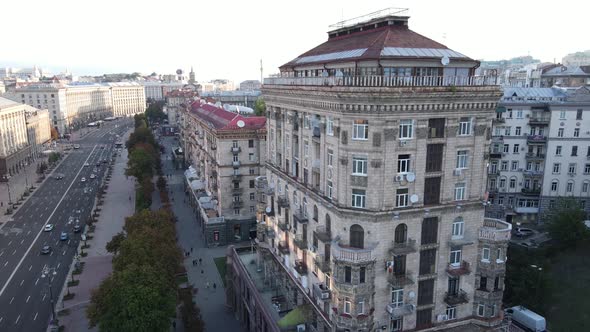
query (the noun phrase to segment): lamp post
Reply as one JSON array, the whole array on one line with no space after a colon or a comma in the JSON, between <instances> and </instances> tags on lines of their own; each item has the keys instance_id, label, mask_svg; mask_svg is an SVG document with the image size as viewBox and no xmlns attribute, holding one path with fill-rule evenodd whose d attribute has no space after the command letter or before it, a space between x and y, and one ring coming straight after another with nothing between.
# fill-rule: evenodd
<instances>
[{"instance_id":1,"label":"lamp post","mask_svg":"<svg viewBox=\"0 0 590 332\"><path fill-rule=\"evenodd\" d=\"M52 276L57 274L56 269L54 268L50 268L47 266L45 266L42 271L42 276L41 274L42 279L47 277L50 295L50 300L52 316L52 320L53 324L57 324L54 301L52 291Z\"/></svg>"}]
</instances>

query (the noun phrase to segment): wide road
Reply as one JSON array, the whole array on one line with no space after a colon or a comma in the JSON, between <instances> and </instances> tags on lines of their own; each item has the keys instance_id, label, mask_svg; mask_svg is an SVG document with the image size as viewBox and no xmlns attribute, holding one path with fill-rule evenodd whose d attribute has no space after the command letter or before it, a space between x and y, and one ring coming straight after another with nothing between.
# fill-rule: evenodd
<instances>
[{"instance_id":1,"label":"wide road","mask_svg":"<svg viewBox=\"0 0 590 332\"><path fill-rule=\"evenodd\" d=\"M0 231L0 331L45 331L51 318L51 305L49 284L50 280L41 276L44 267L51 268L52 295L55 300L59 294L76 253L82 232L74 234L71 219L79 219L82 227L90 216L96 194L112 157L116 135L121 135L132 127L132 120L123 119L111 122L105 122L102 127L93 131L79 141L71 143L80 144L80 149L71 150L69 154L53 172L65 175L63 179L47 178L30 198L17 210L12 219L5 224ZM41 248L46 245L51 246L52 250L50 255L41 255ZM62 230L70 235L68 241L59 241ZM43 231L46 224L54 224L54 229L48 233ZM90 175L96 170L97 178L90 180ZM82 177L86 178L85 182L81 181Z\"/></svg>"}]
</instances>

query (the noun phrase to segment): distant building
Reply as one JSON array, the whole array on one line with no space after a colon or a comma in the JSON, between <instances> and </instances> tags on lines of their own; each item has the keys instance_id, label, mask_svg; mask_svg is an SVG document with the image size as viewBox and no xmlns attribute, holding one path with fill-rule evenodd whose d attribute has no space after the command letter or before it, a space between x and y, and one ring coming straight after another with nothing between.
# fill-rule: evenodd
<instances>
[{"instance_id":1,"label":"distant building","mask_svg":"<svg viewBox=\"0 0 590 332\"><path fill-rule=\"evenodd\" d=\"M146 81L139 83L144 87L145 91L145 95L147 100L153 100L157 101L164 100L167 93L174 90L182 89L185 84L181 82L176 82L172 83L168 82L150 81Z\"/></svg>"},{"instance_id":2,"label":"distant building","mask_svg":"<svg viewBox=\"0 0 590 332\"><path fill-rule=\"evenodd\" d=\"M569 66L567 67L576 66L578 67L583 66L590 66L590 50L588 50L581 52L577 52L569 54L562 58L562 62L564 66Z\"/></svg>"},{"instance_id":3,"label":"distant building","mask_svg":"<svg viewBox=\"0 0 590 332\"><path fill-rule=\"evenodd\" d=\"M237 90L235 91L225 91L209 92L203 91L201 96L207 98L211 98L217 102L221 103L222 105L229 104L229 105L246 106L253 109L256 101L261 95L261 90Z\"/></svg>"},{"instance_id":4,"label":"distant building","mask_svg":"<svg viewBox=\"0 0 590 332\"><path fill-rule=\"evenodd\" d=\"M240 87L239 90L245 91L260 90L261 88L261 82L257 80L247 80L240 83Z\"/></svg>"},{"instance_id":5,"label":"distant building","mask_svg":"<svg viewBox=\"0 0 590 332\"><path fill-rule=\"evenodd\" d=\"M266 119L262 117L244 117L214 106L196 101L181 110L180 140L185 159L190 166L186 173L186 189L189 193L192 202L198 209L197 219L202 225L207 246L221 245L248 240L254 237L256 226L256 197L255 178L261 175L261 162L265 160L266 144Z\"/></svg>"},{"instance_id":6,"label":"distant building","mask_svg":"<svg viewBox=\"0 0 590 332\"><path fill-rule=\"evenodd\" d=\"M27 130L27 126L25 120L25 106L12 100L0 97L0 133L3 135L0 135L0 178L5 180L7 176L11 176L19 172L31 159L30 151L30 147L28 143Z\"/></svg>"},{"instance_id":7,"label":"distant building","mask_svg":"<svg viewBox=\"0 0 590 332\"><path fill-rule=\"evenodd\" d=\"M190 89L184 88L181 90L177 90L171 91L166 94L166 104L164 107L164 111L168 117L169 125L174 126L178 126L178 114L181 108L187 107L193 103L194 101L199 99L199 93L197 89Z\"/></svg>"},{"instance_id":8,"label":"distant building","mask_svg":"<svg viewBox=\"0 0 590 332\"><path fill-rule=\"evenodd\" d=\"M205 92L229 91L231 91L235 90L234 83L233 81L226 79L217 79L207 82L199 82L199 83L202 87L202 91Z\"/></svg>"},{"instance_id":9,"label":"distant building","mask_svg":"<svg viewBox=\"0 0 590 332\"><path fill-rule=\"evenodd\" d=\"M0 82L0 95L6 92L6 87L3 82Z\"/></svg>"},{"instance_id":10,"label":"distant building","mask_svg":"<svg viewBox=\"0 0 590 332\"><path fill-rule=\"evenodd\" d=\"M0 68L0 79L8 78L21 79L27 81L39 81L40 78L50 76L49 71L42 69L35 66L31 68L18 68L10 67Z\"/></svg>"},{"instance_id":11,"label":"distant building","mask_svg":"<svg viewBox=\"0 0 590 332\"><path fill-rule=\"evenodd\" d=\"M30 147L30 153L33 159L37 159L44 150L44 144L51 140L51 123L48 110L40 110L27 105L23 105L25 110L25 119L27 127L27 134Z\"/></svg>"},{"instance_id":12,"label":"distant building","mask_svg":"<svg viewBox=\"0 0 590 332\"><path fill-rule=\"evenodd\" d=\"M586 66L569 66L559 65L542 72L541 77L541 87L548 87L557 86L564 87L573 87L590 86L590 65Z\"/></svg>"}]
</instances>

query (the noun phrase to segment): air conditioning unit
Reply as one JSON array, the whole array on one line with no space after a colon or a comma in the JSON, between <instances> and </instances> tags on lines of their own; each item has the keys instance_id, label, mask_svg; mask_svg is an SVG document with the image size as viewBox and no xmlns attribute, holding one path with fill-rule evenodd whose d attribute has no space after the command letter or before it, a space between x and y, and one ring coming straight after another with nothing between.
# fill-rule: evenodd
<instances>
[{"instance_id":1,"label":"air conditioning unit","mask_svg":"<svg viewBox=\"0 0 590 332\"><path fill-rule=\"evenodd\" d=\"M440 314L442 315L437 315L437 321L440 322L447 321L448 319L448 315L446 315Z\"/></svg>"},{"instance_id":2,"label":"air conditioning unit","mask_svg":"<svg viewBox=\"0 0 590 332\"><path fill-rule=\"evenodd\" d=\"M453 175L456 176L461 176L462 172L462 169L456 169L453 171Z\"/></svg>"},{"instance_id":3,"label":"air conditioning unit","mask_svg":"<svg viewBox=\"0 0 590 332\"><path fill-rule=\"evenodd\" d=\"M399 142L399 146L402 147L406 146L408 143L408 141L406 140L400 140Z\"/></svg>"},{"instance_id":4,"label":"air conditioning unit","mask_svg":"<svg viewBox=\"0 0 590 332\"><path fill-rule=\"evenodd\" d=\"M404 180L404 175L396 175L395 177L395 181L398 182L400 182Z\"/></svg>"}]
</instances>

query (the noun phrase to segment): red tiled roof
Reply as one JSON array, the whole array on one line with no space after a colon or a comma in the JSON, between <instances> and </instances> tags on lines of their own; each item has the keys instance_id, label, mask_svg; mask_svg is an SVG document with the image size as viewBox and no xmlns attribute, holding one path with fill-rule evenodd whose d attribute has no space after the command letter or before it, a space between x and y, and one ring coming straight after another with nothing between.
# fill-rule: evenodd
<instances>
[{"instance_id":1,"label":"red tiled roof","mask_svg":"<svg viewBox=\"0 0 590 332\"><path fill-rule=\"evenodd\" d=\"M200 101L196 101L191 104L190 112L194 114L206 122L208 122L211 126L217 130L257 130L265 128L266 118L261 116L249 117L245 117L239 114L234 113L210 104L202 103ZM240 128L237 124L240 120L244 122L244 126Z\"/></svg>"},{"instance_id":2,"label":"red tiled roof","mask_svg":"<svg viewBox=\"0 0 590 332\"><path fill-rule=\"evenodd\" d=\"M362 55L338 60L318 61L323 63L341 61L352 61L362 59L372 59L385 58L380 54L382 49L386 47L407 48L449 49L444 45L410 30L407 26L395 25L389 25L370 30L362 31L330 38L325 42L302 54L298 57L279 68L296 66L295 60L304 57L318 55L361 49L367 49Z\"/></svg>"}]
</instances>

